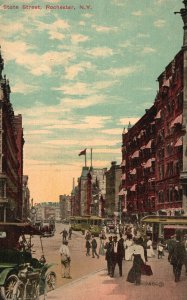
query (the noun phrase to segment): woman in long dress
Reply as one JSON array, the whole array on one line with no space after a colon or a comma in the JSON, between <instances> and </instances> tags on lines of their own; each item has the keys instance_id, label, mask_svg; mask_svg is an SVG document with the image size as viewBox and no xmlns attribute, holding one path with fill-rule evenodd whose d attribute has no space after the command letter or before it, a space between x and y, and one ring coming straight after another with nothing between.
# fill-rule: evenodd
<instances>
[{"instance_id":1,"label":"woman in long dress","mask_svg":"<svg viewBox=\"0 0 187 300\"><path fill-rule=\"evenodd\" d=\"M126 239L124 244L125 246L125 260L128 260L126 261L132 260L132 254L131 247L133 244L132 236L131 234L127 234L127 239Z\"/></svg>"},{"instance_id":2,"label":"woman in long dress","mask_svg":"<svg viewBox=\"0 0 187 300\"><path fill-rule=\"evenodd\" d=\"M134 239L134 244L135 245L131 246L131 254L133 258L133 265L128 274L127 279L128 282L134 283L137 285L139 285L141 282L141 269L143 264L145 264L144 247L140 245L141 241L140 239Z\"/></svg>"},{"instance_id":3,"label":"woman in long dress","mask_svg":"<svg viewBox=\"0 0 187 300\"><path fill-rule=\"evenodd\" d=\"M155 257L155 254L153 250L152 242L150 236L147 241L147 257L152 258L150 257Z\"/></svg>"}]
</instances>

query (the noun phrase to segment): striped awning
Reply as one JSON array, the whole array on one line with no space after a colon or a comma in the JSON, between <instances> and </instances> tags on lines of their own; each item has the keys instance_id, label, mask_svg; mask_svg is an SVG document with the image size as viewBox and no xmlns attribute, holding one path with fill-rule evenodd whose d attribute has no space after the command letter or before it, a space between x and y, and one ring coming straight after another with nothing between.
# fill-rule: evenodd
<instances>
[{"instance_id":1,"label":"striped awning","mask_svg":"<svg viewBox=\"0 0 187 300\"><path fill-rule=\"evenodd\" d=\"M136 184L134 184L130 189L130 191L136 191Z\"/></svg>"},{"instance_id":2,"label":"striped awning","mask_svg":"<svg viewBox=\"0 0 187 300\"><path fill-rule=\"evenodd\" d=\"M131 176L132 175L135 175L136 173L136 169L134 169L130 171Z\"/></svg>"},{"instance_id":3,"label":"striped awning","mask_svg":"<svg viewBox=\"0 0 187 300\"><path fill-rule=\"evenodd\" d=\"M132 158L138 158L139 156L139 150L138 150L136 151L135 151L131 157Z\"/></svg>"},{"instance_id":4,"label":"striped awning","mask_svg":"<svg viewBox=\"0 0 187 300\"><path fill-rule=\"evenodd\" d=\"M182 146L182 138L179 138L175 144L173 145L176 147Z\"/></svg>"},{"instance_id":5,"label":"striped awning","mask_svg":"<svg viewBox=\"0 0 187 300\"><path fill-rule=\"evenodd\" d=\"M182 124L182 114L181 114L175 118L171 123L171 127L175 127L173 126L178 123L181 124Z\"/></svg>"},{"instance_id":6,"label":"striped awning","mask_svg":"<svg viewBox=\"0 0 187 300\"><path fill-rule=\"evenodd\" d=\"M157 113L157 116L156 114L155 119L160 119L161 117L161 111L160 109Z\"/></svg>"}]
</instances>

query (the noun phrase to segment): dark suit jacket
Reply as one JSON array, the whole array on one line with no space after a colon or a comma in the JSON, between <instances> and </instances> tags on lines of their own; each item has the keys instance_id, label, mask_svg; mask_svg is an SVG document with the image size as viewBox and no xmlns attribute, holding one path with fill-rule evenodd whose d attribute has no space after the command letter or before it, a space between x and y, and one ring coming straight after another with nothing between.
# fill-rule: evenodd
<instances>
[{"instance_id":1,"label":"dark suit jacket","mask_svg":"<svg viewBox=\"0 0 187 300\"><path fill-rule=\"evenodd\" d=\"M122 237L118 242L117 251L118 257L119 259L123 259L125 255L124 240Z\"/></svg>"}]
</instances>

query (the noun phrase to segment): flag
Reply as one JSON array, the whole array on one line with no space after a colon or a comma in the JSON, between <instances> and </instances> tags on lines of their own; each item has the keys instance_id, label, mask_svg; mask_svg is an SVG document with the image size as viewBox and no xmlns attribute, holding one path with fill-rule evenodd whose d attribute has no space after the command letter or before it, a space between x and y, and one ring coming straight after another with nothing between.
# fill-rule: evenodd
<instances>
[{"instance_id":1,"label":"flag","mask_svg":"<svg viewBox=\"0 0 187 300\"><path fill-rule=\"evenodd\" d=\"M79 156L84 155L86 155L86 150L88 149L85 149L79 153Z\"/></svg>"}]
</instances>

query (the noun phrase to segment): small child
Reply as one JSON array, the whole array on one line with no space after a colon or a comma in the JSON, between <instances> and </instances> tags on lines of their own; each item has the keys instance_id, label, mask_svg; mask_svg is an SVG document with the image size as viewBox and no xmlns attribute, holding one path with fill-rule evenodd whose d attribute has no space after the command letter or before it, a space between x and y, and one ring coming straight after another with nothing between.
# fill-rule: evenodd
<instances>
[{"instance_id":1,"label":"small child","mask_svg":"<svg viewBox=\"0 0 187 300\"><path fill-rule=\"evenodd\" d=\"M161 259L164 254L163 252L164 248L162 243L161 242L160 240L157 245L158 256L158 260L160 257Z\"/></svg>"}]
</instances>

